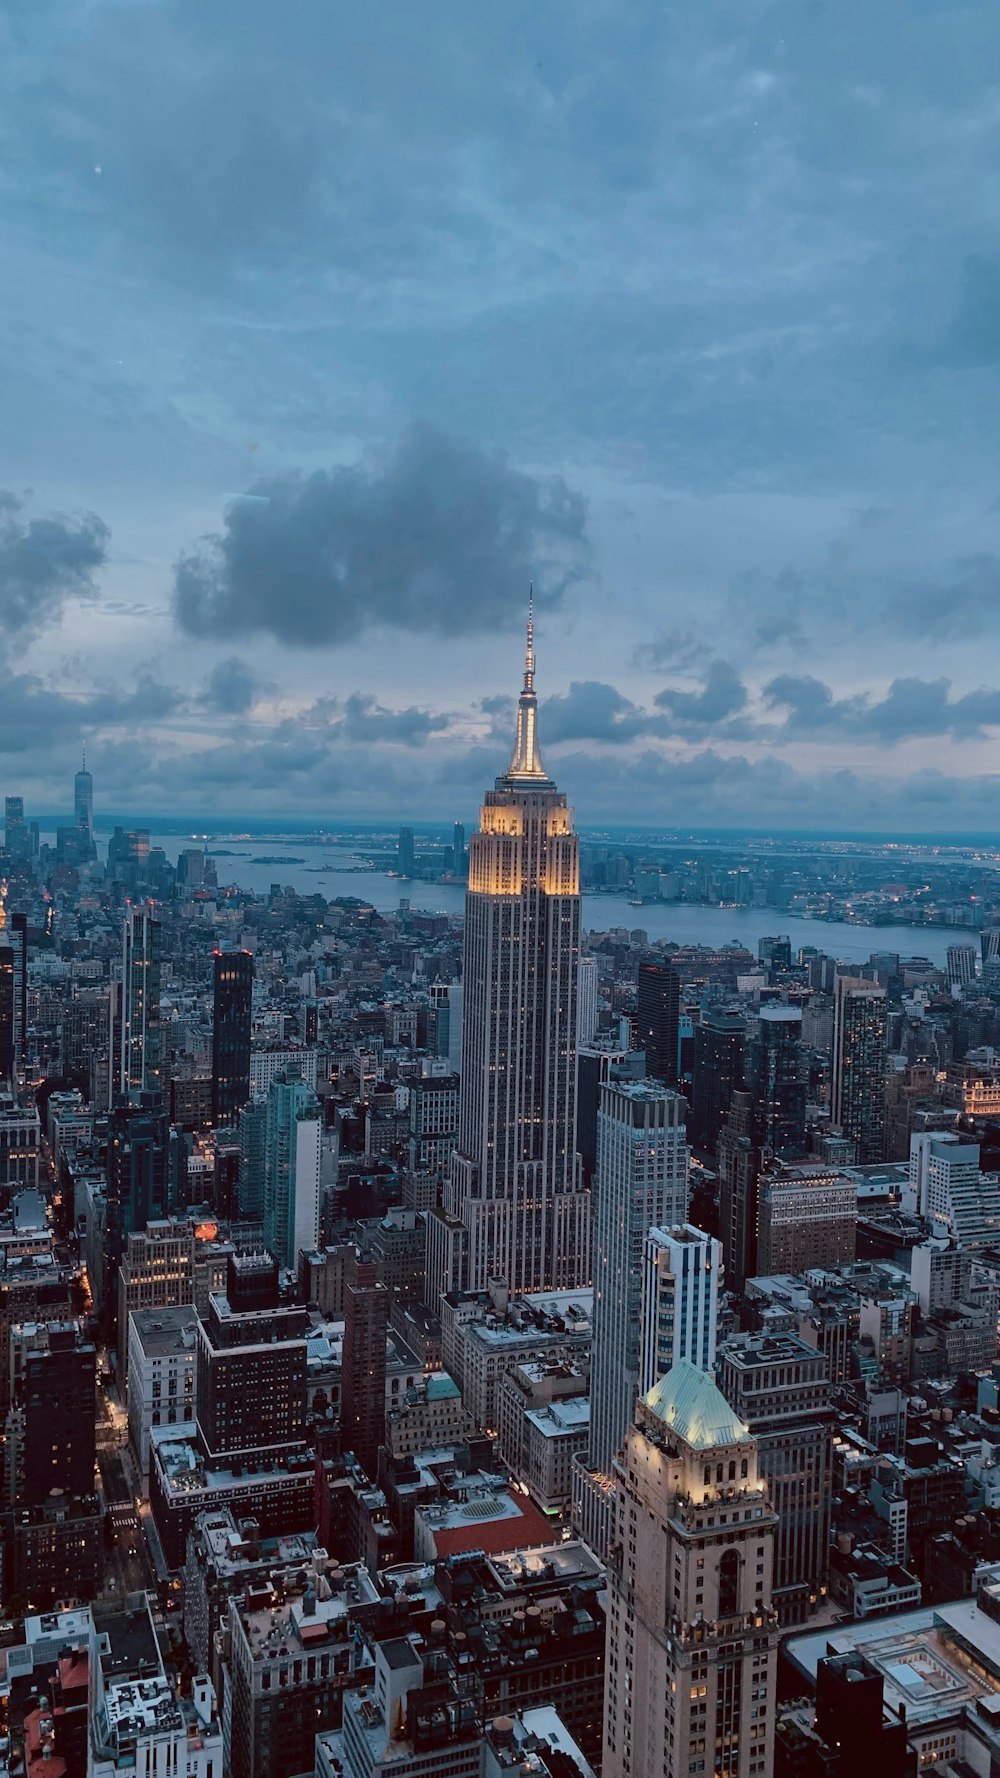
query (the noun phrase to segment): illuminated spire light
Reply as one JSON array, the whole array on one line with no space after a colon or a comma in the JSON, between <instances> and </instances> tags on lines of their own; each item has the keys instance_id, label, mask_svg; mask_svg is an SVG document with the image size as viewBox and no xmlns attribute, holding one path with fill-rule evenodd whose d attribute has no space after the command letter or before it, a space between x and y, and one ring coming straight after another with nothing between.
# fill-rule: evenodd
<instances>
[{"instance_id":1,"label":"illuminated spire light","mask_svg":"<svg viewBox=\"0 0 1000 1778\"><path fill-rule=\"evenodd\" d=\"M539 783L550 783L541 758L537 737L537 698L534 685L535 659L534 650L533 585L529 592L524 678L518 706L514 748L506 776L508 780L532 780Z\"/></svg>"}]
</instances>

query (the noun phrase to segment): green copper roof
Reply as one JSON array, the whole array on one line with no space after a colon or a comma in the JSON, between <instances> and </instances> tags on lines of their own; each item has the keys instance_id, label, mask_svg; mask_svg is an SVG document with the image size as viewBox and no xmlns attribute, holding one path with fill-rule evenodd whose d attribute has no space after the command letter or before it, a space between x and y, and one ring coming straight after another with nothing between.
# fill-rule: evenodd
<instances>
[{"instance_id":1,"label":"green copper roof","mask_svg":"<svg viewBox=\"0 0 1000 1778\"><path fill-rule=\"evenodd\" d=\"M750 1436L742 1422L726 1401L710 1375L700 1370L687 1359L682 1357L644 1396L644 1405L691 1448L703 1450L750 1441Z\"/></svg>"},{"instance_id":2,"label":"green copper roof","mask_svg":"<svg viewBox=\"0 0 1000 1778\"><path fill-rule=\"evenodd\" d=\"M457 1385L447 1372L433 1373L427 1380L427 1400L434 1400L452 1399L457 1397L461 1394Z\"/></svg>"}]
</instances>

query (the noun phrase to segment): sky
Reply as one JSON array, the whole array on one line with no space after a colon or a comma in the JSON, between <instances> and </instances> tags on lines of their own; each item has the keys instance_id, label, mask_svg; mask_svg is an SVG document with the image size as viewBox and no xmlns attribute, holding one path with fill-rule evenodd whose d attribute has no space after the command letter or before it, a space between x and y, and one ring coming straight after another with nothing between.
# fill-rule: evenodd
<instances>
[{"instance_id":1,"label":"sky","mask_svg":"<svg viewBox=\"0 0 1000 1778\"><path fill-rule=\"evenodd\" d=\"M534 583L541 747L581 823L941 832L1000 830L1000 9L981 0L702 1L586 0L340 4L332 0L14 0L0 12L0 785L45 813L70 806L71 778L85 742L98 812L294 815L331 819L468 819L509 753L529 582Z\"/></svg>"}]
</instances>

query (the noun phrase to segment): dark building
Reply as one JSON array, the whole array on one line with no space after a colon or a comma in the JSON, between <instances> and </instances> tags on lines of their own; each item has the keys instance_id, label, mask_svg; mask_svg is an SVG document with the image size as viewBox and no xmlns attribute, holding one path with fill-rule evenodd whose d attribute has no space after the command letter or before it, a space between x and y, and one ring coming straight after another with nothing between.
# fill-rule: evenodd
<instances>
[{"instance_id":1,"label":"dark building","mask_svg":"<svg viewBox=\"0 0 1000 1778\"><path fill-rule=\"evenodd\" d=\"M390 1296L386 1287L378 1282L376 1260L358 1253L344 1286L344 1330L341 1397L341 1440L344 1451L352 1451L371 1481L376 1481L380 1448L384 1442L386 1362L386 1336Z\"/></svg>"},{"instance_id":2,"label":"dark building","mask_svg":"<svg viewBox=\"0 0 1000 1778\"><path fill-rule=\"evenodd\" d=\"M464 822L455 821L453 828L453 871L456 876L464 876L467 872L467 859Z\"/></svg>"},{"instance_id":3,"label":"dark building","mask_svg":"<svg viewBox=\"0 0 1000 1778\"><path fill-rule=\"evenodd\" d=\"M800 1704L780 1714L776 1732L774 1778L859 1778L870 1771L882 1778L916 1778L919 1756L908 1744L908 1723L885 1707L883 1673L859 1651L820 1659L817 1666L814 1710Z\"/></svg>"},{"instance_id":4,"label":"dark building","mask_svg":"<svg viewBox=\"0 0 1000 1778\"><path fill-rule=\"evenodd\" d=\"M212 1122L217 1126L233 1123L241 1107L250 1098L250 1058L254 962L252 952L242 950L234 953L215 952L214 957L214 1011L212 1061Z\"/></svg>"},{"instance_id":5,"label":"dark building","mask_svg":"<svg viewBox=\"0 0 1000 1778\"><path fill-rule=\"evenodd\" d=\"M688 1122L688 1137L694 1146L715 1151L720 1130L728 1115L734 1090L743 1085L745 1023L740 1013L718 1009L708 1011L695 1027L693 1040L692 1107Z\"/></svg>"},{"instance_id":6,"label":"dark building","mask_svg":"<svg viewBox=\"0 0 1000 1778\"><path fill-rule=\"evenodd\" d=\"M719 1133L717 1148L719 1191L719 1233L723 1246L727 1284L737 1288L757 1273L759 1183L761 1171L761 1153L753 1138L753 1099L749 1091L737 1088L733 1093L729 1114Z\"/></svg>"},{"instance_id":7,"label":"dark building","mask_svg":"<svg viewBox=\"0 0 1000 1778\"><path fill-rule=\"evenodd\" d=\"M24 1414L23 1464L23 1504L34 1506L46 1502L55 1489L72 1498L93 1493L96 1452L96 1353L94 1345L80 1339L75 1325L53 1325L48 1328L47 1348L27 1352L21 1395Z\"/></svg>"},{"instance_id":8,"label":"dark building","mask_svg":"<svg viewBox=\"0 0 1000 1778\"><path fill-rule=\"evenodd\" d=\"M61 1601L91 1600L100 1592L104 1560L103 1515L98 1497L92 1494L77 1498L55 1494L39 1506L19 1506L0 1520L4 1554L4 1598L9 1601L15 1595L37 1609L46 1609Z\"/></svg>"},{"instance_id":9,"label":"dark building","mask_svg":"<svg viewBox=\"0 0 1000 1778\"><path fill-rule=\"evenodd\" d=\"M109 1117L107 1168L107 1252L109 1271L120 1263L128 1234L145 1229L149 1222L168 1218L178 1209L179 1184L172 1161L168 1112L156 1092L139 1092L131 1102L118 1102Z\"/></svg>"},{"instance_id":10,"label":"dark building","mask_svg":"<svg viewBox=\"0 0 1000 1778\"><path fill-rule=\"evenodd\" d=\"M639 966L637 981L637 1047L646 1051L646 1076L672 1086L677 1085L680 1002L680 980L670 963L647 962Z\"/></svg>"},{"instance_id":11,"label":"dark building","mask_svg":"<svg viewBox=\"0 0 1000 1778\"><path fill-rule=\"evenodd\" d=\"M854 1143L857 1163L870 1165L885 1158L887 1010L886 989L856 978L837 976L835 988L831 1112L832 1124Z\"/></svg>"},{"instance_id":12,"label":"dark building","mask_svg":"<svg viewBox=\"0 0 1000 1778\"><path fill-rule=\"evenodd\" d=\"M411 827L400 827L398 841L397 870L399 875L406 878L412 878L414 874L415 862L414 835Z\"/></svg>"},{"instance_id":13,"label":"dark building","mask_svg":"<svg viewBox=\"0 0 1000 1778\"><path fill-rule=\"evenodd\" d=\"M5 1087L13 1088L16 1080L15 1057L15 972L16 962L14 950L9 945L0 945L0 1091Z\"/></svg>"},{"instance_id":14,"label":"dark building","mask_svg":"<svg viewBox=\"0 0 1000 1778\"><path fill-rule=\"evenodd\" d=\"M802 1621L820 1597L827 1578L831 1501L831 1458L834 1415L824 1355L791 1334L742 1336L720 1347L717 1367L721 1392L757 1442L759 1471L767 1482L771 1505L778 1515L771 1600L784 1624Z\"/></svg>"},{"instance_id":15,"label":"dark building","mask_svg":"<svg viewBox=\"0 0 1000 1778\"><path fill-rule=\"evenodd\" d=\"M747 1047L746 1084L752 1099L752 1136L756 1146L777 1159L789 1159L802 1156L806 1146L806 1105L808 1085L807 1057L802 1041L802 1016L799 1008L783 1005L763 1006L759 1015L758 1026Z\"/></svg>"},{"instance_id":16,"label":"dark building","mask_svg":"<svg viewBox=\"0 0 1000 1778\"><path fill-rule=\"evenodd\" d=\"M14 1091L24 1060L24 1048L27 1029L27 916L15 913L7 926L0 926L0 1091L8 1083Z\"/></svg>"},{"instance_id":17,"label":"dark building","mask_svg":"<svg viewBox=\"0 0 1000 1778\"><path fill-rule=\"evenodd\" d=\"M268 1254L231 1255L228 1260L226 1294L211 1294L204 1318L199 1322L196 1373L196 1417L200 1440L208 1458L232 1463L304 1448L305 1434L308 1313L301 1306L284 1304L279 1296L277 1263Z\"/></svg>"}]
</instances>

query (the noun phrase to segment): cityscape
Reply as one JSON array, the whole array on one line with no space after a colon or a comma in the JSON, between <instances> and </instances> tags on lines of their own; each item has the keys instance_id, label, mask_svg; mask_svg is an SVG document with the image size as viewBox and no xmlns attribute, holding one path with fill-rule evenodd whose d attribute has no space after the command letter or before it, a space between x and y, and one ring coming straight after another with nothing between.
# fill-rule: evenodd
<instances>
[{"instance_id":1,"label":"cityscape","mask_svg":"<svg viewBox=\"0 0 1000 1778\"><path fill-rule=\"evenodd\" d=\"M72 816L51 830L8 794L0 866L0 1386L3 1392L3 1685L8 1770L189 1772L195 1778L449 1773L837 1773L850 1757L909 1774L940 1748L973 1772L1000 1750L991 1704L1000 1687L1000 918L991 852L969 847L576 833L573 811L544 763L531 618L513 730L474 826L305 833L278 840L242 833L168 847L123 824L99 845L93 773L75 773ZM767 915L756 944L666 937L683 908ZM823 939L856 929L860 950L845 962ZM264 891L238 885L243 864L277 874ZM378 873L381 907L351 891Z\"/></svg>"},{"instance_id":2,"label":"cityscape","mask_svg":"<svg viewBox=\"0 0 1000 1778\"><path fill-rule=\"evenodd\" d=\"M1000 1778L1000 7L967 0L698 0L338 4L336 0L0 0L0 1778Z\"/></svg>"}]
</instances>

